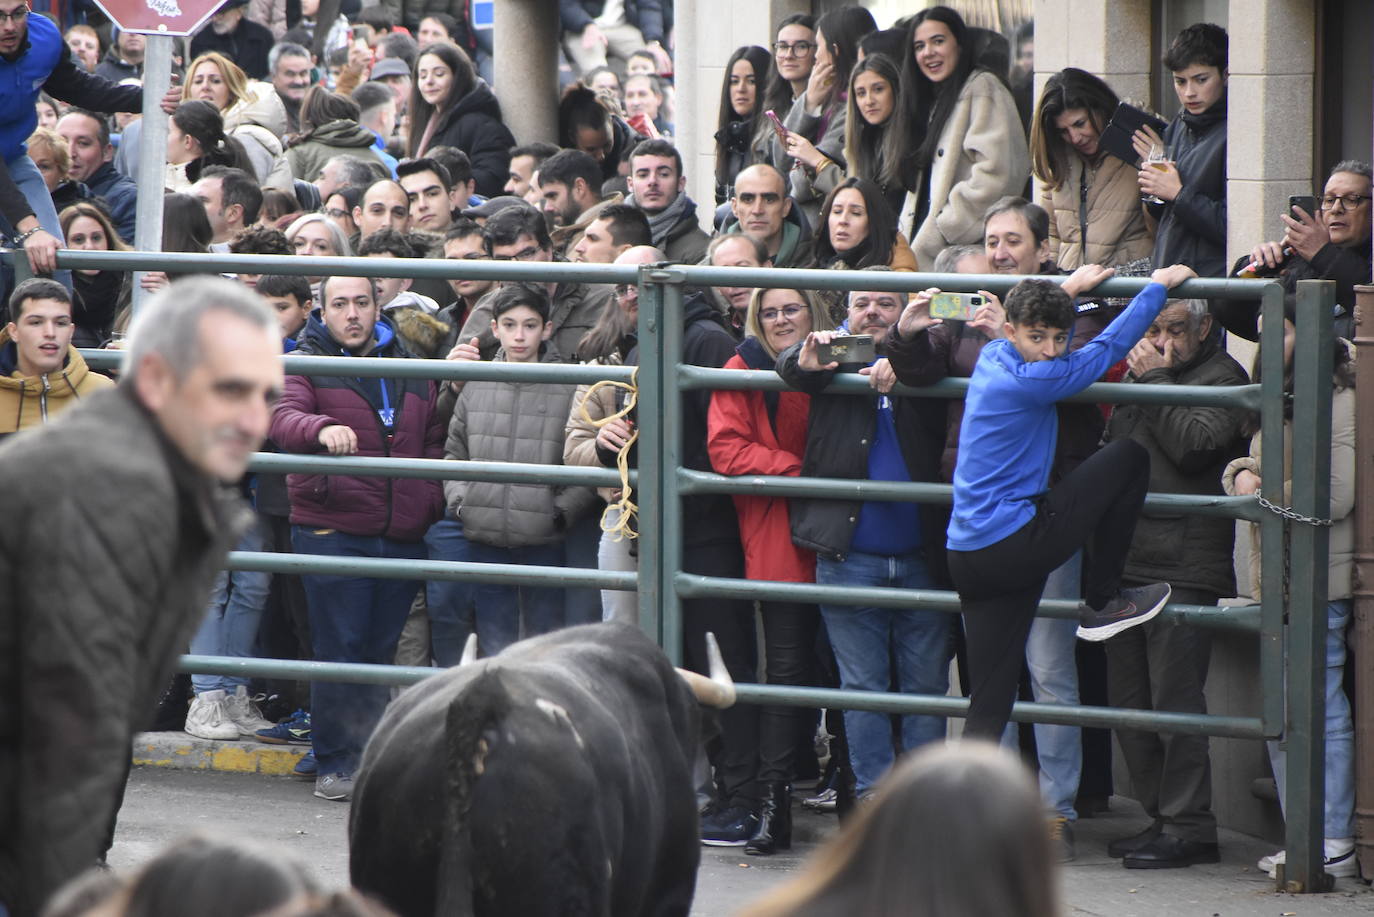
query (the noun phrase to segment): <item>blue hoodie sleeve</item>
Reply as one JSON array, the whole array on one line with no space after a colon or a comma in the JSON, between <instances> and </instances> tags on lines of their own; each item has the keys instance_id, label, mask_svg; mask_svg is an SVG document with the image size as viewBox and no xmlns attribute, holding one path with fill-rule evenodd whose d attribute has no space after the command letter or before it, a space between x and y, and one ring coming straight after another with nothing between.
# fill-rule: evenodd
<instances>
[{"instance_id":1,"label":"blue hoodie sleeve","mask_svg":"<svg viewBox=\"0 0 1374 917\"><path fill-rule=\"evenodd\" d=\"M1128 307L1112 323L1090 342L1063 358L1022 364L1015 369L1016 378L1026 383L1027 396L1042 403L1051 403L1077 393L1098 379L1113 365L1122 359L1143 336L1166 302L1168 289L1157 283L1151 283L1134 298Z\"/></svg>"}]
</instances>

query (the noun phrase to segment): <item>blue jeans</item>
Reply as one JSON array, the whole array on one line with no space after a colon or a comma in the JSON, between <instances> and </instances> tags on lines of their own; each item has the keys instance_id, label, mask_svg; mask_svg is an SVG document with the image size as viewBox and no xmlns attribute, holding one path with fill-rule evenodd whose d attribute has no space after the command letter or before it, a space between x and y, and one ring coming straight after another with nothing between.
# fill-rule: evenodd
<instances>
[{"instance_id":1,"label":"blue jeans","mask_svg":"<svg viewBox=\"0 0 1374 917\"><path fill-rule=\"evenodd\" d=\"M190 653L195 655L253 657L259 624L269 595L272 574L264 572L242 571L220 571L214 582L209 603L201 626L190 642ZM248 685L250 678L235 676L192 674L192 685L196 693L220 689L232 694L239 685ZM242 551L264 551L267 536L256 518L253 526L246 532L234 550Z\"/></svg>"},{"instance_id":2,"label":"blue jeans","mask_svg":"<svg viewBox=\"0 0 1374 917\"><path fill-rule=\"evenodd\" d=\"M24 195L41 227L56 238L60 247L65 247L58 216L50 194L41 174L28 154L22 154L4 162L15 184ZM73 284L70 270L57 270L52 276L70 290ZM12 236L17 230L4 216L0 214L0 227Z\"/></svg>"},{"instance_id":3,"label":"blue jeans","mask_svg":"<svg viewBox=\"0 0 1374 917\"><path fill-rule=\"evenodd\" d=\"M391 664L411 605L420 586L420 581L350 576L303 574L301 578L306 594L314 660L321 661ZM320 775L355 773L365 744L389 701L390 689L383 685L361 685L317 681L312 684L312 737ZM292 533L294 553L350 557L424 559L424 544L402 542L378 536L360 536L296 525Z\"/></svg>"},{"instance_id":4,"label":"blue jeans","mask_svg":"<svg viewBox=\"0 0 1374 917\"><path fill-rule=\"evenodd\" d=\"M435 662L442 667L452 667L459 662L467 637L475 631L475 609L473 597L477 583L433 580L425 584L427 611L430 623L430 641ZM432 525L425 537L429 559L440 561L469 562L473 560L460 522L447 517ZM479 644L485 646L488 638L479 633Z\"/></svg>"},{"instance_id":5,"label":"blue jeans","mask_svg":"<svg viewBox=\"0 0 1374 917\"><path fill-rule=\"evenodd\" d=\"M1075 705L1079 703L1077 663L1075 653L1078 621L1036 617L1030 627L1026 648L1026 659L1034 700L1038 703ZM1036 723L1034 729L1039 767L1039 781L1042 798L1051 811L1072 821L1078 820L1074 804L1080 783L1082 763L1081 731L1079 727ZM1081 597L1082 552L1079 551L1049 575L1043 595L1047 599L1077 599ZM1018 724L1009 724L1003 736L1003 744L1015 750Z\"/></svg>"},{"instance_id":6,"label":"blue jeans","mask_svg":"<svg viewBox=\"0 0 1374 917\"><path fill-rule=\"evenodd\" d=\"M1345 640L1352 610L1351 599L1329 601L1327 608L1326 673L1324 838L1329 839L1354 838L1354 730L1350 704L1343 687L1344 671L1347 653ZM1270 740L1267 744L1281 804L1286 805L1286 749L1282 741Z\"/></svg>"},{"instance_id":7,"label":"blue jeans","mask_svg":"<svg viewBox=\"0 0 1374 917\"><path fill-rule=\"evenodd\" d=\"M568 529L563 540L566 567L597 570L601 533L600 522L601 514L599 510L595 512L588 512ZM564 624L568 626L600 622L602 618L602 596L599 590L586 587L572 587L564 589Z\"/></svg>"},{"instance_id":8,"label":"blue jeans","mask_svg":"<svg viewBox=\"0 0 1374 917\"><path fill-rule=\"evenodd\" d=\"M494 655L521 637L530 637L548 633L564 626L564 588L524 585L516 586L491 583L476 583L474 587L474 600L480 648L484 656ZM565 558L564 543L513 547L500 547L469 541L469 552L474 562L547 566L563 566ZM491 621L488 631L493 635L489 641L483 639L483 629Z\"/></svg>"},{"instance_id":9,"label":"blue jeans","mask_svg":"<svg viewBox=\"0 0 1374 917\"><path fill-rule=\"evenodd\" d=\"M838 665L842 689L887 692L894 677L889 660L895 660L897 685L902 693L944 695L947 691L953 619L945 613L902 609L821 605L821 610ZM892 557L852 552L842 562L818 557L816 583L844 586L878 586L907 589L923 589L935 587L922 552ZM893 735L888 714L848 710L844 714L850 757L858 795L869 791L894 761ZM945 737L945 721L941 716L909 715L901 717L901 747L906 751Z\"/></svg>"}]
</instances>

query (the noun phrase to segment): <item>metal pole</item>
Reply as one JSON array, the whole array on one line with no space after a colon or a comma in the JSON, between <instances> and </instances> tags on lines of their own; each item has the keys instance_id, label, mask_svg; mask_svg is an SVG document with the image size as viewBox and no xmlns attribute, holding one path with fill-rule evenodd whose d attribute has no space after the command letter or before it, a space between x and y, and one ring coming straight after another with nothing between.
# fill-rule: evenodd
<instances>
[{"instance_id":1,"label":"metal pole","mask_svg":"<svg viewBox=\"0 0 1374 917\"><path fill-rule=\"evenodd\" d=\"M1356 424L1356 498L1354 510L1355 525L1355 576L1353 626L1353 653L1348 666L1354 672L1355 754L1356 839L1358 857L1363 874L1374 875L1374 461L1374 423L1365 422ZM1374 286L1356 286L1357 302L1355 313L1355 348L1357 355L1356 417L1374 417Z\"/></svg>"},{"instance_id":2,"label":"metal pole","mask_svg":"<svg viewBox=\"0 0 1374 917\"><path fill-rule=\"evenodd\" d=\"M1297 521L1290 525L1290 613L1289 617L1287 766L1285 819L1287 856L1285 867L1277 875L1282 890L1305 893L1330 891L1334 880L1324 872L1325 726L1325 649L1330 527ZM1307 517L1326 520L1330 514L1334 281L1311 280L1298 282L1292 435L1292 509ZM1282 340L1277 328L1266 323L1265 330L1272 340Z\"/></svg>"},{"instance_id":3,"label":"metal pole","mask_svg":"<svg viewBox=\"0 0 1374 917\"><path fill-rule=\"evenodd\" d=\"M678 471L682 464L683 450L682 427L682 392L679 386L677 370L682 361L683 347L683 304L682 273L675 270L654 270L648 275L654 282L663 284L663 306L660 338L663 387L663 409L661 417L662 460L664 473L662 495L663 506L661 564L662 583L661 596L663 649L675 665L681 665L684 653L682 612L675 577L683 568L683 518Z\"/></svg>"},{"instance_id":4,"label":"metal pole","mask_svg":"<svg viewBox=\"0 0 1374 917\"><path fill-rule=\"evenodd\" d=\"M639 436L636 445L638 486L633 499L637 505L638 595L640 625L647 635L666 649L662 628L660 599L662 579L663 488L666 474L660 425L663 414L663 385L660 335L663 311L663 287L647 282L645 269L641 267L638 300L638 337L639 369L637 379L637 405L634 415Z\"/></svg>"},{"instance_id":5,"label":"metal pole","mask_svg":"<svg viewBox=\"0 0 1374 917\"><path fill-rule=\"evenodd\" d=\"M1261 715L1267 737L1279 737L1284 730L1284 600L1286 552L1284 519L1267 512L1259 523L1261 543L1261 593L1262 623L1259 647L1261 682ZM1261 486L1263 497L1275 505L1283 505L1283 483L1285 479L1284 422L1282 332L1263 335L1260 352L1263 395L1261 402ZM1265 287L1261 299L1263 328L1283 328L1283 288L1274 281Z\"/></svg>"},{"instance_id":6,"label":"metal pole","mask_svg":"<svg viewBox=\"0 0 1374 917\"><path fill-rule=\"evenodd\" d=\"M176 38L169 35L148 34L145 53L140 156L138 160L137 183L140 190L136 203L135 248L142 252L161 252L168 117L161 107L161 101L171 84L171 65ZM149 294L143 288L141 281L146 271L134 271L132 308L136 313Z\"/></svg>"}]
</instances>

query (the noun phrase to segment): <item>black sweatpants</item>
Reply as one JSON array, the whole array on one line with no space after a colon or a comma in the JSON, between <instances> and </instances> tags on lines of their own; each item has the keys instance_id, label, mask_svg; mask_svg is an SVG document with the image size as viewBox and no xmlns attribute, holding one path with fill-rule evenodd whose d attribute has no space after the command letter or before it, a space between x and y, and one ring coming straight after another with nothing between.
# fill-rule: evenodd
<instances>
[{"instance_id":1,"label":"black sweatpants","mask_svg":"<svg viewBox=\"0 0 1374 917\"><path fill-rule=\"evenodd\" d=\"M961 601L971 679L971 702L963 735L998 741L1006 725L1016 694L1029 629L1049 573L1064 563L1073 553L1086 546L1085 600L1093 609L1101 609L1120 589L1120 580L1149 481L1149 452L1132 440L1119 440L1098 451L1039 499L1035 516L1017 531L998 542L974 551L948 551L948 564Z\"/></svg>"}]
</instances>

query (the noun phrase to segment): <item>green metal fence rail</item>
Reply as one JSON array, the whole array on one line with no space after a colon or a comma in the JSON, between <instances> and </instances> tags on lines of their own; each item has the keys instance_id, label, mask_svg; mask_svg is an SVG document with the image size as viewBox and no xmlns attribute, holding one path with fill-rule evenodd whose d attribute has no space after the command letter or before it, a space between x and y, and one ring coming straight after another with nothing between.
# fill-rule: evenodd
<instances>
[{"instance_id":1,"label":"green metal fence rail","mask_svg":"<svg viewBox=\"0 0 1374 917\"><path fill-rule=\"evenodd\" d=\"M681 659L681 597L708 596L890 606L958 612L957 594L939 590L848 589L698 576L682 573L681 495L703 493L840 496L852 499L950 502L948 486L754 476L728 477L682 468L681 394L696 389L778 390L785 387L774 373L712 369L682 365L682 307L686 288L716 286L912 292L928 287L1004 294L1023 277L1002 275L948 275L650 265L626 266L422 260L404 262L295 256L199 255L60 251L60 268L112 270L223 271L300 275L394 276L401 266L409 277L639 284L638 469L635 474L640 536L638 574L565 568L248 553L231 553L229 567L277 572L361 572L380 577L554 584L637 591L641 624L675 661ZM1262 686L1258 716L1197 715L1017 702L1013 720L1259 739L1286 734L1289 752L1286 886L1291 891L1323 890L1322 837L1326 528L1296 525L1287 534L1284 520L1249 498L1150 494L1148 507L1258 522L1264 561L1261 605L1223 608L1173 604L1163 613L1199 626L1258 634ZM1263 437L1262 495L1282 506L1285 475L1292 473L1295 509L1316 519L1329 515L1330 363L1332 283L1300 282L1292 469L1283 468L1282 348L1262 347L1263 384L1229 388L1097 384L1072 399L1090 402L1211 405L1260 411ZM615 486L620 478L613 470L482 462L259 454L250 467L266 471ZM288 356L288 373L576 382L632 378L628 367L505 364ZM968 702L958 698L741 684L740 701L963 716ZM411 685L433 669L188 656L180 660L183 671ZM1192 279L1173 292L1178 297L1259 299L1266 328L1282 325L1283 290L1277 281ZM967 388L966 380L947 380L925 389L896 388L894 395L959 399ZM1145 287L1144 278L1112 278L1092 292L1101 296L1130 297ZM841 377L826 391L859 396L871 393L865 380ZM1040 614L1072 618L1074 602L1045 600ZM82 351L96 367L115 364L123 354ZM1292 550L1291 602L1285 607L1284 555ZM22 279L25 258L4 253Z\"/></svg>"}]
</instances>

